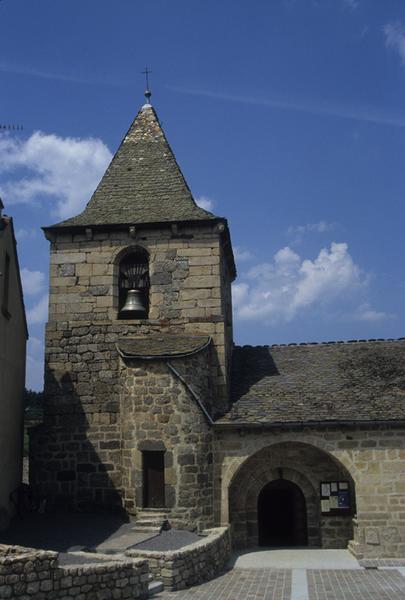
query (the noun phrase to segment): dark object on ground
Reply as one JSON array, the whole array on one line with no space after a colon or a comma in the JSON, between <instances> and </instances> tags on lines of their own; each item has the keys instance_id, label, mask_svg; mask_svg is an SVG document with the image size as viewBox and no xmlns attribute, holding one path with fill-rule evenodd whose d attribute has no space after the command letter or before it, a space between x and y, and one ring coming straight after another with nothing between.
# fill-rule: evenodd
<instances>
[{"instance_id":1,"label":"dark object on ground","mask_svg":"<svg viewBox=\"0 0 405 600\"><path fill-rule=\"evenodd\" d=\"M16 508L16 512L17 516L21 519L28 514L34 512L38 509L38 505L34 497L33 491L29 485L25 483L21 483L17 488L10 493L10 500Z\"/></svg>"}]
</instances>

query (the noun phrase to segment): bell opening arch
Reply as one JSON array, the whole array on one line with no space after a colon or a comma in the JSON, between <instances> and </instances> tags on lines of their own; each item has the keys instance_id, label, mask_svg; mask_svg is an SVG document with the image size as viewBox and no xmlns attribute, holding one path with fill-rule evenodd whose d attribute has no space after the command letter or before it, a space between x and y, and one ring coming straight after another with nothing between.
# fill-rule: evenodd
<instances>
[{"instance_id":1,"label":"bell opening arch","mask_svg":"<svg viewBox=\"0 0 405 600\"><path fill-rule=\"evenodd\" d=\"M114 293L118 319L147 319L149 314L150 297L149 258L149 254L146 249L140 246L132 246L121 251L116 258L115 262Z\"/></svg>"}]
</instances>

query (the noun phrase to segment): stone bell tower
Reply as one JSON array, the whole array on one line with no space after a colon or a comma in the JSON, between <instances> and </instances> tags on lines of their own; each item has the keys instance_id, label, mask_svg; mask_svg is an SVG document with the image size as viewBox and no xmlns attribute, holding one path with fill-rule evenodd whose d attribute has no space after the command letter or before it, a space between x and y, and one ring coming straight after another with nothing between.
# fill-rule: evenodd
<instances>
[{"instance_id":1,"label":"stone bell tower","mask_svg":"<svg viewBox=\"0 0 405 600\"><path fill-rule=\"evenodd\" d=\"M130 513L149 508L167 508L174 521L189 527L194 520L198 527L212 523L211 421L227 409L229 369L232 345L231 283L236 273L227 221L197 206L165 136L154 108L148 103L141 108L83 213L43 230L51 245L49 321L46 332L46 407L44 424L32 435L33 483L51 501L80 505L124 506ZM164 473L153 480L158 469Z\"/></svg>"}]
</instances>

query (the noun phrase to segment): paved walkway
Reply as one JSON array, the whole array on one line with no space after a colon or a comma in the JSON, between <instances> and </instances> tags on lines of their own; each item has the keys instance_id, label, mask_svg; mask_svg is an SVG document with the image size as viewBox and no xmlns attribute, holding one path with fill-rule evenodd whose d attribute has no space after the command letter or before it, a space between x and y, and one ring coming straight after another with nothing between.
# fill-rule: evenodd
<instances>
[{"instance_id":1,"label":"paved walkway","mask_svg":"<svg viewBox=\"0 0 405 600\"><path fill-rule=\"evenodd\" d=\"M396 570L357 570L253 569L234 569L213 580L187 590L175 592L164 592L153 597L158 600L405 600L405 577Z\"/></svg>"},{"instance_id":2,"label":"paved walkway","mask_svg":"<svg viewBox=\"0 0 405 600\"><path fill-rule=\"evenodd\" d=\"M253 549L234 555L230 565L236 568L253 569L261 568L314 569L359 569L361 568L358 562L348 550L324 549L297 549L293 548L271 549L262 548L258 549Z\"/></svg>"},{"instance_id":3,"label":"paved walkway","mask_svg":"<svg viewBox=\"0 0 405 600\"><path fill-rule=\"evenodd\" d=\"M158 600L405 600L405 567L374 569L363 569L353 557L346 550L295 550L268 550L250 551L234 557L231 562L229 571L210 581L183 591L173 592L164 592L154 597Z\"/></svg>"},{"instance_id":4,"label":"paved walkway","mask_svg":"<svg viewBox=\"0 0 405 600\"><path fill-rule=\"evenodd\" d=\"M187 590L172 593L166 592L154 596L155 599L164 600L281 600L291 600L291 571L282 569L266 570L250 570L234 569L229 572L202 585L193 587Z\"/></svg>"},{"instance_id":5,"label":"paved walkway","mask_svg":"<svg viewBox=\"0 0 405 600\"><path fill-rule=\"evenodd\" d=\"M341 550L260 549L253 551L248 551L234 557L230 564L230 570L213 580L187 590L172 593L164 592L153 597L158 600L405 600L405 561L397 561L401 566L395 567L391 561L378 561L384 568L374 569L363 569L347 551ZM80 564L84 562L102 561L103 557L75 551L82 550L84 546L101 552L112 553L121 552L126 548L151 537L151 534L137 533L132 523L117 516L104 514L94 515L46 515L33 515L22 521L16 520L11 528L0 536L0 542L57 550L61 552L61 564ZM363 561L369 566L375 566L375 561Z\"/></svg>"}]
</instances>

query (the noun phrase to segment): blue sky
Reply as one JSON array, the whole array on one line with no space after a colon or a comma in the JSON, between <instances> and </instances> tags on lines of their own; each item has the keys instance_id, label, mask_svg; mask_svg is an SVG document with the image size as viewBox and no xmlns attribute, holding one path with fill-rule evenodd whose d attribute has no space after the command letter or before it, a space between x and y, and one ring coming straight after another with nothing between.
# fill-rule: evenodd
<instances>
[{"instance_id":1,"label":"blue sky","mask_svg":"<svg viewBox=\"0 0 405 600\"><path fill-rule=\"evenodd\" d=\"M0 124L23 124L24 132L0 132L0 193L8 213L14 217L30 330L27 386L42 388L43 331L47 306L48 245L39 227L81 212L143 100L144 81L141 72L146 64L151 67L152 100L174 151L196 199L229 220L237 258L238 276L234 289L236 343L264 344L405 336L404 216L405 168L405 3L401 0L157 0L138 2L133 0L0 0Z\"/></svg>"}]
</instances>

